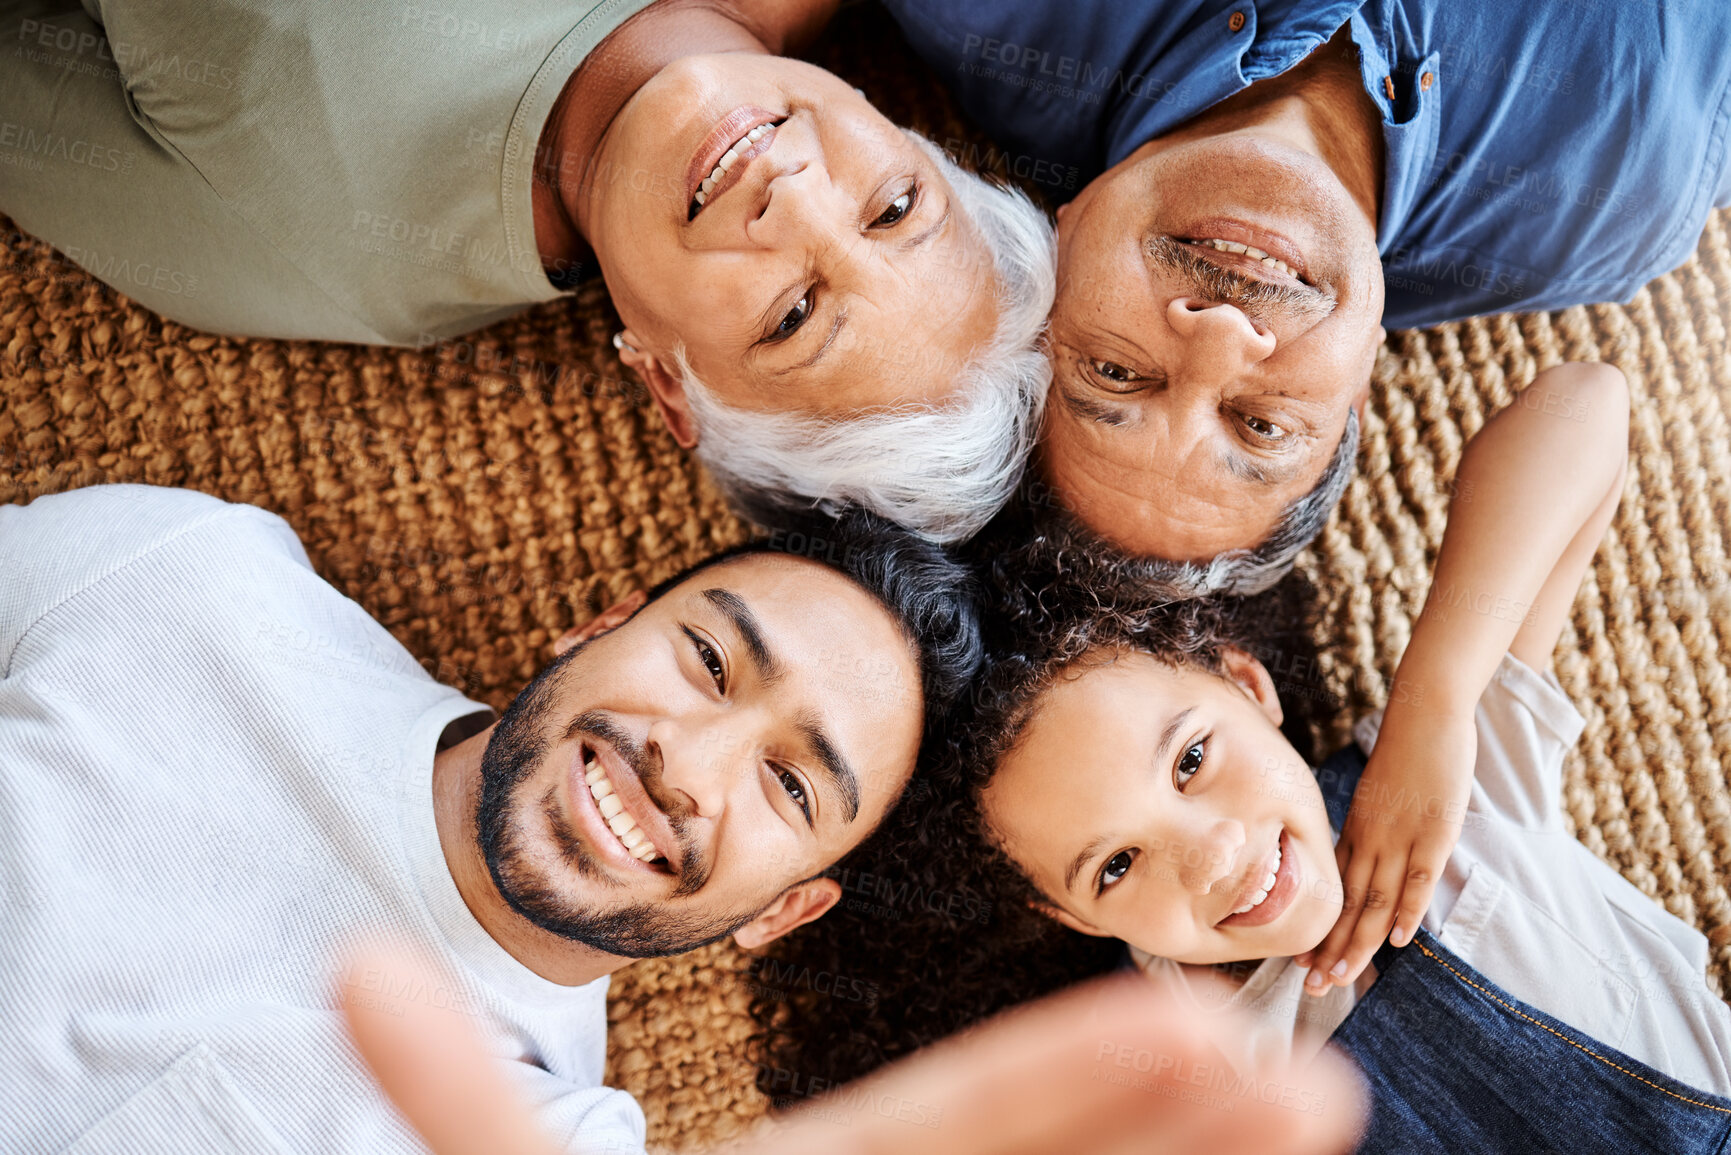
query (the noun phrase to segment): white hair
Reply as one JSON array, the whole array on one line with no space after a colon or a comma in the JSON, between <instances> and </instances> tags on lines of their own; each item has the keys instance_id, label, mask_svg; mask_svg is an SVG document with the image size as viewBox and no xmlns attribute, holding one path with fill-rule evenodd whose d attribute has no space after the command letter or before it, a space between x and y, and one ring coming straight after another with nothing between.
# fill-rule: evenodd
<instances>
[{"instance_id":1,"label":"white hair","mask_svg":"<svg viewBox=\"0 0 1731 1155\"><path fill-rule=\"evenodd\" d=\"M952 207L967 217L994 257L1000 315L994 337L959 374L952 399L940 404L909 404L846 418L744 409L723 402L694 375L681 347L673 350L700 439L696 453L737 510L759 523L774 522L779 515L816 508L832 513L849 504L862 506L938 543L960 542L976 534L1015 492L1034 442L1052 373L1038 342L1056 293L1056 235L1046 215L1018 190L997 186L959 167L929 141L910 133L934 158L952 189Z\"/></svg>"}]
</instances>

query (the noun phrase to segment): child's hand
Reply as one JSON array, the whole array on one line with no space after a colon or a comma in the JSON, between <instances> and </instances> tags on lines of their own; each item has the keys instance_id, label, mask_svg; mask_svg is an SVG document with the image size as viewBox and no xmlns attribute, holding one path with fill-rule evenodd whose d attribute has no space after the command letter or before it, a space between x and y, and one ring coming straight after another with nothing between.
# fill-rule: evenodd
<instances>
[{"instance_id":1,"label":"child's hand","mask_svg":"<svg viewBox=\"0 0 1731 1155\"><path fill-rule=\"evenodd\" d=\"M1344 891L1343 908L1334 928L1319 946L1295 960L1310 969L1305 990L1321 995L1331 983L1344 986L1355 980L1387 937L1398 947L1410 941L1430 903L1437 882L1460 833L1473 778L1476 753L1476 728L1471 715L1434 713L1391 707L1356 792L1336 850Z\"/></svg>"}]
</instances>

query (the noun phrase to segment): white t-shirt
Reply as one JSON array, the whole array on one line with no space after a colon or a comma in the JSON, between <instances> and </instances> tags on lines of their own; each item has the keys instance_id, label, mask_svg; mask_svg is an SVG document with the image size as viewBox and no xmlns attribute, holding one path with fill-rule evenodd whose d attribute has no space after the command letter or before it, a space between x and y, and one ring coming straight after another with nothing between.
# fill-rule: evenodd
<instances>
[{"instance_id":1,"label":"white t-shirt","mask_svg":"<svg viewBox=\"0 0 1731 1155\"><path fill-rule=\"evenodd\" d=\"M1709 952L1706 938L1646 896L1567 833L1560 802L1563 757L1585 724L1551 673L1541 675L1507 654L1477 706L1478 749L1475 776L1462 830L1423 922L1445 947L1518 999L1690 1086L1731 1096L1731 1011L1705 984ZM1273 1060L1311 1057L1352 1008L1355 990L1337 987L1319 1001L1301 993L1306 971L1285 958L1265 960L1238 989L1224 994L1200 987L1175 963L1132 952L1143 970L1209 1009L1244 1012L1250 1036L1227 1057L1242 1076ZM1380 710L1355 726L1355 738L1365 751L1373 750L1382 717Z\"/></svg>"},{"instance_id":2,"label":"white t-shirt","mask_svg":"<svg viewBox=\"0 0 1731 1155\"><path fill-rule=\"evenodd\" d=\"M388 632L314 573L294 533L276 516L187 491L112 485L0 508L0 1149L9 1152L397 1152L423 1149L372 1084L345 1034L336 1001L339 978L351 998L418 999L469 1010L554 1138L582 1152L642 1151L644 1119L629 1095L603 1087L606 980L574 988L549 983L515 961L472 919L447 871L432 813L431 770L438 737L448 724L484 708L432 680ZM391 974L338 974L345 947L358 935L387 934L425 945L452 976L451 990L410 990Z\"/></svg>"}]
</instances>

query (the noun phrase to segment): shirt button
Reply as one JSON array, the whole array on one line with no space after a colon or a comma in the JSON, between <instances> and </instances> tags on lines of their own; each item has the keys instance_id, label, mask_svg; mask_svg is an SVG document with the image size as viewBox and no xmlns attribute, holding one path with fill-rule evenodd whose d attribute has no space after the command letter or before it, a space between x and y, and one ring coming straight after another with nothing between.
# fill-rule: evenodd
<instances>
[{"instance_id":1,"label":"shirt button","mask_svg":"<svg viewBox=\"0 0 1731 1155\"><path fill-rule=\"evenodd\" d=\"M1422 74L1420 78L1420 85L1421 91L1428 91L1434 85L1435 81L1434 73L1427 71Z\"/></svg>"},{"instance_id":2,"label":"shirt button","mask_svg":"<svg viewBox=\"0 0 1731 1155\"><path fill-rule=\"evenodd\" d=\"M1246 23L1246 17L1243 11L1233 11L1229 17L1228 23L1230 31L1235 33L1242 30Z\"/></svg>"},{"instance_id":3,"label":"shirt button","mask_svg":"<svg viewBox=\"0 0 1731 1155\"><path fill-rule=\"evenodd\" d=\"M1387 98L1392 101L1396 96L1396 92L1392 76L1385 76L1383 80L1383 85Z\"/></svg>"}]
</instances>

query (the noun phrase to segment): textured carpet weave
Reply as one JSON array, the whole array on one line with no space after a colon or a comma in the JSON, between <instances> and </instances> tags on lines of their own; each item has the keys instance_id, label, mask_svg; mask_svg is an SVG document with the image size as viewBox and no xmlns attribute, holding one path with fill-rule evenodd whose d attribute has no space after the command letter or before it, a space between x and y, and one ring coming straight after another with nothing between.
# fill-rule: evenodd
<instances>
[{"instance_id":1,"label":"textured carpet weave","mask_svg":"<svg viewBox=\"0 0 1731 1155\"><path fill-rule=\"evenodd\" d=\"M280 512L298 531L320 573L378 617L433 675L498 708L550 657L550 640L611 602L746 534L692 461L679 451L614 357L608 339L617 323L599 285L471 337L415 351L209 337L160 320L0 220L0 502L111 480L185 486ZM1608 360L1626 372L1634 391L1633 462L1619 515L1580 593L1557 655L1558 676L1589 722L1565 777L1565 807L1582 842L1713 941L1710 978L1724 990L1731 977L1731 808L1724 769L1731 756L1731 465L1726 414L1731 401L1731 213L1712 220L1691 263L1649 285L1632 304L1483 320L1392 335L1378 364L1359 473L1326 534L1301 562L1323 594L1320 666L1276 671L1285 693L1311 693L1333 706L1335 744L1355 716L1380 703L1419 608L1444 525L1448 489L1463 442L1546 366L1568 359ZM732 1133L763 1110L742 1052L754 979L739 951L718 945L681 958L634 963L613 980L609 1079L640 1098L656 1145L681 1147ZM1014 166L959 120L937 82L871 8L846 10L816 57L862 87L888 113L988 169Z\"/></svg>"}]
</instances>

